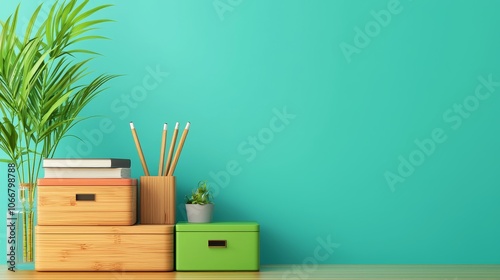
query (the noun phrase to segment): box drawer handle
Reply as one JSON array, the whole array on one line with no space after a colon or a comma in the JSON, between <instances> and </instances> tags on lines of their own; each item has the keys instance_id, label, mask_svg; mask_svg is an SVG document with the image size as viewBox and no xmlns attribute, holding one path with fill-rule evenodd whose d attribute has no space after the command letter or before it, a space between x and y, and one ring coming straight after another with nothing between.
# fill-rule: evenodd
<instances>
[{"instance_id":1,"label":"box drawer handle","mask_svg":"<svg viewBox=\"0 0 500 280\"><path fill-rule=\"evenodd\" d=\"M227 248L227 240L208 240L208 247L211 248Z\"/></svg>"},{"instance_id":2,"label":"box drawer handle","mask_svg":"<svg viewBox=\"0 0 500 280\"><path fill-rule=\"evenodd\" d=\"M76 201L95 201L95 194L76 194Z\"/></svg>"}]
</instances>

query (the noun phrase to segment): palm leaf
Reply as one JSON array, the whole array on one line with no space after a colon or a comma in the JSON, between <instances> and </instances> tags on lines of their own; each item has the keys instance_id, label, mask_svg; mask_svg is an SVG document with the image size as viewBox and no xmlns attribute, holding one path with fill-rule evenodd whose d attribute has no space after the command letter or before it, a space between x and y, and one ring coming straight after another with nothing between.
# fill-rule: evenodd
<instances>
[{"instance_id":1,"label":"palm leaf","mask_svg":"<svg viewBox=\"0 0 500 280\"><path fill-rule=\"evenodd\" d=\"M25 45L30 39L31 34L34 27L35 26L38 15L42 7L41 5L37 7L37 8L32 15L28 23L28 25L26 29L24 40L23 41Z\"/></svg>"},{"instance_id":2,"label":"palm leaf","mask_svg":"<svg viewBox=\"0 0 500 280\"><path fill-rule=\"evenodd\" d=\"M107 39L102 36L91 34L98 26L111 20L103 18L95 18L94 14L112 5L103 5L87 8L90 1L69 0L62 2L56 1L43 21L39 18L42 5L38 6L31 16L22 38L16 35L19 17L19 4L10 17L1 22L0 39L0 112L4 117L0 125L0 148L9 157L8 161L20 166L23 174L19 174L21 180L36 178L40 168L41 158L53 155L60 140L78 123L88 118L79 116L80 112L99 94L103 92L105 84L117 76L114 75L100 75L86 82L91 74L88 69L88 62L99 53L77 45L84 41ZM88 55L87 59L79 60L73 55L77 53Z\"/></svg>"}]
</instances>

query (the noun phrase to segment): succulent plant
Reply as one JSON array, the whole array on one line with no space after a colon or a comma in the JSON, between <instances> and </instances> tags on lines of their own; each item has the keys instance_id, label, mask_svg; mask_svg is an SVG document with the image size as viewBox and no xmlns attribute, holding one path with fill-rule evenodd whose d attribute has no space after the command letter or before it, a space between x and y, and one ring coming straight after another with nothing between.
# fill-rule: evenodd
<instances>
[{"instance_id":1,"label":"succulent plant","mask_svg":"<svg viewBox=\"0 0 500 280\"><path fill-rule=\"evenodd\" d=\"M201 181L198 183L198 187L194 190L192 192L190 196L186 196L186 204L198 204L202 205L207 204L212 204L212 196L210 191L208 188L208 183L205 179L205 181Z\"/></svg>"}]
</instances>

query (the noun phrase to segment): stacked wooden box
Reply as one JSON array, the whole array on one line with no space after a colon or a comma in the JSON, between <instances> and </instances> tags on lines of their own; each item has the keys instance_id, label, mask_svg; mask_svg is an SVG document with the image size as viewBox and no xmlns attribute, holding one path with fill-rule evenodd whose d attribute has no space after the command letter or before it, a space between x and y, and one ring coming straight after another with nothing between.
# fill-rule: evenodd
<instances>
[{"instance_id":1,"label":"stacked wooden box","mask_svg":"<svg viewBox=\"0 0 500 280\"><path fill-rule=\"evenodd\" d=\"M173 224L155 225L136 225L137 211L137 180L130 178L130 160L104 159L45 159L44 164L45 178L39 179L37 201L38 221L35 234L35 269L39 271L173 271Z\"/></svg>"}]
</instances>

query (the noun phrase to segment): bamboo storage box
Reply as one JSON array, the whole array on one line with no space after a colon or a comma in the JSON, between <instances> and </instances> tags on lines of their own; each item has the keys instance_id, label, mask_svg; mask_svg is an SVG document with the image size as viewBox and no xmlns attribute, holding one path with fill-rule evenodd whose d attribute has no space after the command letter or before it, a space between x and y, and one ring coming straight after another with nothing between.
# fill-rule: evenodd
<instances>
[{"instance_id":1,"label":"bamboo storage box","mask_svg":"<svg viewBox=\"0 0 500 280\"><path fill-rule=\"evenodd\" d=\"M36 226L35 245L35 270L40 271L173 271L173 225L135 225L133 226Z\"/></svg>"},{"instance_id":2,"label":"bamboo storage box","mask_svg":"<svg viewBox=\"0 0 500 280\"><path fill-rule=\"evenodd\" d=\"M37 197L38 219L38 225L46 226L51 225L132 225L136 223L137 185L137 179L103 179L46 178L38 180L38 193Z\"/></svg>"},{"instance_id":3,"label":"bamboo storage box","mask_svg":"<svg viewBox=\"0 0 500 280\"><path fill-rule=\"evenodd\" d=\"M176 270L181 271L255 271L259 270L259 224L252 222L238 222L228 223L218 222L220 223L177 223L176 228Z\"/></svg>"}]
</instances>

